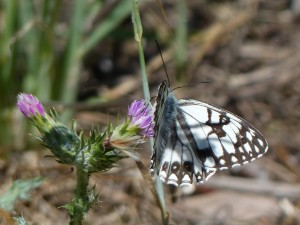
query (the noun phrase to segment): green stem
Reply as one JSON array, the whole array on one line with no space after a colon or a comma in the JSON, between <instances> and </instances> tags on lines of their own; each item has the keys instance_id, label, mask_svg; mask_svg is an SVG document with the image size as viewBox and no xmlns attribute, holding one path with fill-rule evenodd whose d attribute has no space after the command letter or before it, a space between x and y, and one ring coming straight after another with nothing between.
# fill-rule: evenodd
<instances>
[{"instance_id":1,"label":"green stem","mask_svg":"<svg viewBox=\"0 0 300 225\"><path fill-rule=\"evenodd\" d=\"M184 72L187 62L187 24L188 10L186 1L179 0L177 3L176 9L178 17L177 16L176 37L175 43L176 43L175 53L174 58L175 56L176 74L176 80L181 81L185 76L184 77Z\"/></svg>"},{"instance_id":2,"label":"green stem","mask_svg":"<svg viewBox=\"0 0 300 225\"><path fill-rule=\"evenodd\" d=\"M136 163L138 167L141 172L143 177L150 189L157 203L160 208L162 217L162 221L163 225L168 225L169 218L169 214L167 210L166 209L164 198L163 185L159 177L157 177L156 175L154 183L149 173L149 169L147 169L141 161L136 161Z\"/></svg>"},{"instance_id":3,"label":"green stem","mask_svg":"<svg viewBox=\"0 0 300 225\"><path fill-rule=\"evenodd\" d=\"M142 80L143 88L144 97L146 100L150 100L150 94L148 82L147 77L146 67L145 62L144 54L141 40L139 43L138 41L138 46L139 56L141 71Z\"/></svg>"},{"instance_id":4,"label":"green stem","mask_svg":"<svg viewBox=\"0 0 300 225\"><path fill-rule=\"evenodd\" d=\"M89 208L90 203L88 195L89 174L82 167L78 166L76 172L77 182L75 194L75 198L73 201L74 209L73 213L70 213L71 218L70 225L82 225L82 222L85 214Z\"/></svg>"},{"instance_id":5,"label":"green stem","mask_svg":"<svg viewBox=\"0 0 300 225\"><path fill-rule=\"evenodd\" d=\"M139 12L139 4L138 0L132 0L132 22L133 22L135 38L138 44L139 57L141 70L141 74L143 87L144 95L145 99L151 100L150 99L150 95L148 82L147 78L147 74L146 70L145 61L142 43L142 38L143 30Z\"/></svg>"},{"instance_id":6,"label":"green stem","mask_svg":"<svg viewBox=\"0 0 300 225\"><path fill-rule=\"evenodd\" d=\"M142 43L142 38L143 30L140 16L139 11L139 0L131 0L132 4L132 19L134 30L134 32L135 38L138 44L139 57L140 63L143 88L145 100L146 99L150 100L150 95L146 69L144 54ZM147 176L143 176L145 177L147 182L153 184L149 186L153 193L155 198L158 202L161 211L162 221L163 225L167 225L169 220L169 215L166 206L164 197L163 186L159 178L155 178L155 186L153 183L152 179ZM150 147L153 152L153 139L150 139ZM142 174L144 175L143 171L141 168L141 164L137 162Z\"/></svg>"}]
</instances>

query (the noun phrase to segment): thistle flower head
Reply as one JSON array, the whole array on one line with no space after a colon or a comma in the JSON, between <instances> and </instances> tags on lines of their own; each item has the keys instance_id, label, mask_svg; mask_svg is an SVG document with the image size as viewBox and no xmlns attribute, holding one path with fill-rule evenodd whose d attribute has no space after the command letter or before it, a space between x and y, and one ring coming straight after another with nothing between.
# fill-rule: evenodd
<instances>
[{"instance_id":1,"label":"thistle flower head","mask_svg":"<svg viewBox=\"0 0 300 225\"><path fill-rule=\"evenodd\" d=\"M108 131L109 135L110 134L104 143L105 148L112 148L121 150L131 157L136 158L137 156L134 150L136 150L136 146L141 143L145 142L145 137L150 137L154 135L152 120L153 115L151 107L146 104L144 100L136 100L128 107L128 114L127 118L123 123L116 127L112 131Z\"/></svg>"},{"instance_id":2,"label":"thistle flower head","mask_svg":"<svg viewBox=\"0 0 300 225\"><path fill-rule=\"evenodd\" d=\"M44 109L42 105L36 97L30 94L20 93L17 98L18 99L17 104L17 106L22 113L27 117L29 118L40 115L43 117L45 117L45 113Z\"/></svg>"},{"instance_id":3,"label":"thistle flower head","mask_svg":"<svg viewBox=\"0 0 300 225\"><path fill-rule=\"evenodd\" d=\"M152 118L153 116L151 108L146 105L144 100L136 100L129 106L128 115L129 119L131 119L130 127L136 126L140 129L139 133L144 136L150 137L154 134L152 122Z\"/></svg>"},{"instance_id":4,"label":"thistle flower head","mask_svg":"<svg viewBox=\"0 0 300 225\"><path fill-rule=\"evenodd\" d=\"M19 109L41 133L41 137L38 138L44 146L48 147L57 158L58 162L69 164L73 164L75 160L76 151L81 141L75 131L64 126L59 120L55 111L51 111L50 116L46 113L42 105L36 97L30 94L21 93L17 97L17 106Z\"/></svg>"}]
</instances>

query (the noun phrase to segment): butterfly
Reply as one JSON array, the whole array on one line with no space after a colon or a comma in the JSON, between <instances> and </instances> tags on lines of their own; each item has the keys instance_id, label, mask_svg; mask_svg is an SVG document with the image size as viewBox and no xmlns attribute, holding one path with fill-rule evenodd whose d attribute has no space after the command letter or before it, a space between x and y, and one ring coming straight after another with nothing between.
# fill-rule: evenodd
<instances>
[{"instance_id":1,"label":"butterfly","mask_svg":"<svg viewBox=\"0 0 300 225\"><path fill-rule=\"evenodd\" d=\"M216 171L230 168L246 164L260 157L266 153L268 148L267 141L259 131L246 121L240 117L226 110L200 101L189 99L177 99L172 92L167 81L163 81L159 87L155 106L154 117L154 150L151 159L150 171L152 175L156 174L165 183L177 186L182 186L194 183L201 183L208 180Z\"/></svg>"}]
</instances>

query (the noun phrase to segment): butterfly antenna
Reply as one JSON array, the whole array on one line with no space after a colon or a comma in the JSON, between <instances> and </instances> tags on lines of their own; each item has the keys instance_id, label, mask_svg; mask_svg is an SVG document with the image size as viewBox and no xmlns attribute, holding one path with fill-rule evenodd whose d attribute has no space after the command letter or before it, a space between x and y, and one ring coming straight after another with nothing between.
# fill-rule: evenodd
<instances>
[{"instance_id":1,"label":"butterfly antenna","mask_svg":"<svg viewBox=\"0 0 300 225\"><path fill-rule=\"evenodd\" d=\"M212 83L212 81L204 81L200 82L196 84L186 85L177 87L173 89L172 88L172 92L177 89L187 87L192 87L200 85L198 84L207 83Z\"/></svg>"},{"instance_id":2,"label":"butterfly antenna","mask_svg":"<svg viewBox=\"0 0 300 225\"><path fill-rule=\"evenodd\" d=\"M155 40L155 42L159 51L163 64L167 78L169 88L170 86L170 81L168 73L166 67L162 54L162 52L159 44L157 40Z\"/></svg>"}]
</instances>

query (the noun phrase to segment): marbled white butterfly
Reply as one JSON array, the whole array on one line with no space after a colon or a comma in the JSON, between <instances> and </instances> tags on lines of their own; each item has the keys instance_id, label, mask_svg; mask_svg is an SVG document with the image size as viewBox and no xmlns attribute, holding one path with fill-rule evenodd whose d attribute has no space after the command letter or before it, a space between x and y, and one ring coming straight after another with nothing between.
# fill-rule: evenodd
<instances>
[{"instance_id":1,"label":"marbled white butterfly","mask_svg":"<svg viewBox=\"0 0 300 225\"><path fill-rule=\"evenodd\" d=\"M156 172L163 182L177 186L187 185L195 182L204 182L218 170L230 168L248 163L260 157L266 153L268 148L267 142L263 136L259 131L246 121L238 116L225 110L200 101L185 99L176 99L171 90L167 81L163 81L159 86L154 115L154 120L155 124L154 129L154 151L151 160L151 171L152 175Z\"/></svg>"}]
</instances>

